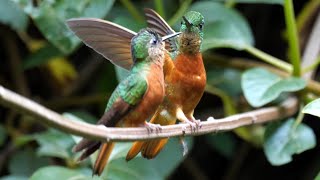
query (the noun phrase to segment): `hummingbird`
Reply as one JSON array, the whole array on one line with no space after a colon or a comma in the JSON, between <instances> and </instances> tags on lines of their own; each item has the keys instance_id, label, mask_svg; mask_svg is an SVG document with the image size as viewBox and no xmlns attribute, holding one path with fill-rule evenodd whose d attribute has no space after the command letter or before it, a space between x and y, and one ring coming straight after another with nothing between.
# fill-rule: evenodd
<instances>
[{"instance_id":1,"label":"hummingbird","mask_svg":"<svg viewBox=\"0 0 320 180\"><path fill-rule=\"evenodd\" d=\"M180 32L181 32L180 36L169 40L167 47L170 55L174 61L166 60L164 65L165 85L165 95L164 100L151 119L149 123L159 124L162 126L176 124L177 119L182 122L190 124L193 128L195 125L197 129L200 125L201 127L200 121L195 119L193 115L195 108L199 102L204 92L206 83L206 73L202 58L202 55L200 51L203 38L204 17L199 12L191 11L182 16ZM126 160L130 160L136 156L141 151L142 156L148 159L155 158L168 141L168 138L145 141L138 141L133 144L127 155ZM170 34L175 32L165 21L161 16L151 9L145 9L145 13L148 26L153 29L161 35Z\"/></svg>"},{"instance_id":2,"label":"hummingbird","mask_svg":"<svg viewBox=\"0 0 320 180\"><path fill-rule=\"evenodd\" d=\"M125 28L110 22L98 19L86 18L80 18L78 19L71 19L66 22L71 30L88 45L108 59L113 63L121 66L130 69L130 73L116 88L109 99L105 112L97 123L99 125L103 125L107 127L139 127L143 126L151 130L158 127L152 124L145 121L154 114L160 104L162 103L165 91L164 88L164 82L163 67L165 55L164 41L179 34L180 33L174 33L161 38L154 30L148 28L143 29L136 33ZM103 142L86 139L82 139L73 149L74 152L84 151L78 160L83 160L100 148L99 153L93 168L93 174L101 175L115 144L114 142L102 143ZM132 54L129 58L128 54L128 41L130 46L129 52Z\"/></svg>"}]
</instances>

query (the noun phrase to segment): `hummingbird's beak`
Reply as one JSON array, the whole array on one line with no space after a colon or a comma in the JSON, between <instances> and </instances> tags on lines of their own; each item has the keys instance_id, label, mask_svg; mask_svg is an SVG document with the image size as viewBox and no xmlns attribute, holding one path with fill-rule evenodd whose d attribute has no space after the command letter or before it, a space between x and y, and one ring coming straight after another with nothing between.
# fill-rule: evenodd
<instances>
[{"instance_id":1,"label":"hummingbird's beak","mask_svg":"<svg viewBox=\"0 0 320 180\"><path fill-rule=\"evenodd\" d=\"M175 32L177 33L168 34L170 35L163 36L161 40L164 41L168 39L176 36L182 33L180 32Z\"/></svg>"},{"instance_id":2,"label":"hummingbird's beak","mask_svg":"<svg viewBox=\"0 0 320 180\"><path fill-rule=\"evenodd\" d=\"M192 26L192 23L191 23L187 20L185 16L182 16L182 17L186 24L188 30L189 28L189 31Z\"/></svg>"}]
</instances>

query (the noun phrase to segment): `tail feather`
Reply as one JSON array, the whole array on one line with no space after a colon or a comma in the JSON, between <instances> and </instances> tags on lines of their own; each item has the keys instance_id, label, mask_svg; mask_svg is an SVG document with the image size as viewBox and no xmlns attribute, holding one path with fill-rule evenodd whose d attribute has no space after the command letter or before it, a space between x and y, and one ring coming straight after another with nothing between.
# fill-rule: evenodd
<instances>
[{"instance_id":1,"label":"tail feather","mask_svg":"<svg viewBox=\"0 0 320 180\"><path fill-rule=\"evenodd\" d=\"M82 139L79 143L74 146L72 150L74 152L79 152L85 149L93 144L97 143L97 142L92 140L86 139Z\"/></svg>"},{"instance_id":2,"label":"tail feather","mask_svg":"<svg viewBox=\"0 0 320 180\"><path fill-rule=\"evenodd\" d=\"M127 154L126 159L126 161L130 161L132 159L140 152L142 147L144 143L144 141L138 141L136 142L135 142Z\"/></svg>"},{"instance_id":3,"label":"tail feather","mask_svg":"<svg viewBox=\"0 0 320 180\"><path fill-rule=\"evenodd\" d=\"M141 147L141 152L142 156L148 159L151 159L155 158L164 147L167 142L169 138L164 138L166 139L160 139L148 141L144 143L142 149Z\"/></svg>"},{"instance_id":4,"label":"tail feather","mask_svg":"<svg viewBox=\"0 0 320 180\"><path fill-rule=\"evenodd\" d=\"M99 149L99 148L101 144L100 142L95 142L97 143L92 143L91 145L86 148L86 149L81 155L78 160L78 161L82 161L83 160L92 154L98 149Z\"/></svg>"},{"instance_id":5,"label":"tail feather","mask_svg":"<svg viewBox=\"0 0 320 180\"><path fill-rule=\"evenodd\" d=\"M167 142L169 138L166 138L162 139L158 139L154 140L146 141L135 142L129 151L127 155L126 160L128 161L132 159L140 152L141 152L142 156L148 159L152 159L152 158L156 157L163 148ZM167 125L171 125L176 123L176 118L173 116L167 115L167 116L160 113L163 109L158 109L158 110L155 115L154 115L150 121L150 123L157 124L159 124L163 126Z\"/></svg>"},{"instance_id":6,"label":"tail feather","mask_svg":"<svg viewBox=\"0 0 320 180\"><path fill-rule=\"evenodd\" d=\"M106 166L110 155L112 151L115 144L116 143L111 142L111 143L101 145L103 146L101 147L93 169L93 175L98 175L100 176L103 171L105 166Z\"/></svg>"}]
</instances>

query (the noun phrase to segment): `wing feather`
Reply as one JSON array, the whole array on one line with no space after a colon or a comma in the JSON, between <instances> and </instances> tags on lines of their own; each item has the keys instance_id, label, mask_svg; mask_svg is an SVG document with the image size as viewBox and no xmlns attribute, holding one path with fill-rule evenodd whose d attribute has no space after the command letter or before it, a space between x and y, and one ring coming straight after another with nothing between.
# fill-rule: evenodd
<instances>
[{"instance_id":1,"label":"wing feather","mask_svg":"<svg viewBox=\"0 0 320 180\"><path fill-rule=\"evenodd\" d=\"M167 23L158 13L151 9L147 8L144 9L146 19L147 21L147 25L148 27L153 29L159 34L162 36L165 36L176 32L167 24ZM173 38L166 40L166 49L170 52L176 51L177 47L176 42L176 38Z\"/></svg>"},{"instance_id":2,"label":"wing feather","mask_svg":"<svg viewBox=\"0 0 320 180\"><path fill-rule=\"evenodd\" d=\"M107 21L99 19L91 18L75 18L67 21L67 24L72 31L88 46L90 47L114 64L128 70L130 69L133 63L131 56L131 44L130 44L132 37L136 35L136 33L128 29L114 23Z\"/></svg>"}]
</instances>

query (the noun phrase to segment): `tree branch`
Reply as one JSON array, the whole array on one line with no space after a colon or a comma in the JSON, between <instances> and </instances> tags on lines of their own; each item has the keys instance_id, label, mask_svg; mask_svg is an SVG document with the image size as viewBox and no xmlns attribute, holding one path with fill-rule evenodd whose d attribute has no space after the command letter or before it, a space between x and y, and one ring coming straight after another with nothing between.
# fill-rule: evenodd
<instances>
[{"instance_id":1,"label":"tree branch","mask_svg":"<svg viewBox=\"0 0 320 180\"><path fill-rule=\"evenodd\" d=\"M202 127L195 132L192 132L191 128L185 124L180 124L167 126L163 126L161 132L155 133L148 133L147 128L107 128L103 126L97 126L82 122L69 120L57 113L48 109L33 101L0 86L0 103L6 107L13 108L19 112L30 115L39 121L47 125L61 130L70 133L88 138L104 141L126 141L143 140L178 136L189 135L194 136L217 132L232 130L236 128L248 125L264 123L290 116L296 113L298 108L297 106L298 102L297 99L292 97L287 99L284 103L279 106L269 107L259 109L244 113L231 116L221 119L214 120L213 118L208 118L208 120L202 122ZM185 132L181 131L185 126Z\"/></svg>"}]
</instances>

